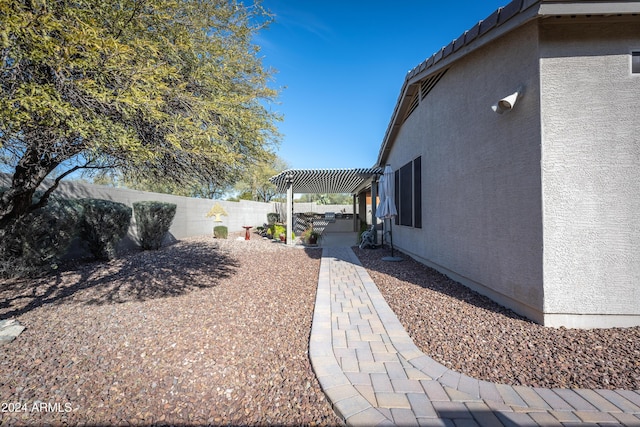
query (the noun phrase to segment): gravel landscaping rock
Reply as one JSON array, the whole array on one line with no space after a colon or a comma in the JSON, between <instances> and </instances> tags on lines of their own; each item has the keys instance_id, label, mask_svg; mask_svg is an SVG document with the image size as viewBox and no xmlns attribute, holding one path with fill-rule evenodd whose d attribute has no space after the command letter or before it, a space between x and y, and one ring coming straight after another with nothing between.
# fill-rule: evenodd
<instances>
[{"instance_id":1,"label":"gravel landscaping rock","mask_svg":"<svg viewBox=\"0 0 640 427\"><path fill-rule=\"evenodd\" d=\"M385 262L380 259L391 254L385 249L373 250L354 248L355 252L389 304L416 344L424 353L449 368L478 379L507 384L551 388L567 388L640 389L640 327L584 330L560 328L546 328L525 319L443 275L406 256L403 262Z\"/></svg>"},{"instance_id":2,"label":"gravel landscaping rock","mask_svg":"<svg viewBox=\"0 0 640 427\"><path fill-rule=\"evenodd\" d=\"M0 281L0 320L13 319L25 328L16 339L0 347L0 425L342 425L325 398L308 360L308 344L322 250L293 248L253 236L251 241L237 240L241 233L220 241L207 236L187 239L157 251L134 252L107 263L79 263L61 268L56 275L42 278ZM389 251L353 249L415 342L428 355L449 368L483 380L527 386L640 389L640 328L580 330L545 328L523 318L410 258L398 264L380 261Z\"/></svg>"},{"instance_id":3,"label":"gravel landscaping rock","mask_svg":"<svg viewBox=\"0 0 640 427\"><path fill-rule=\"evenodd\" d=\"M4 404L0 425L275 425L341 425L326 399L315 377L307 355L321 251L290 248L253 236L251 241L236 240L232 234L227 241L204 237L187 239L157 251L132 253L111 262L78 264L51 277L27 280L0 281L0 319L16 318L26 329L13 342L0 346L0 404Z\"/></svg>"}]
</instances>

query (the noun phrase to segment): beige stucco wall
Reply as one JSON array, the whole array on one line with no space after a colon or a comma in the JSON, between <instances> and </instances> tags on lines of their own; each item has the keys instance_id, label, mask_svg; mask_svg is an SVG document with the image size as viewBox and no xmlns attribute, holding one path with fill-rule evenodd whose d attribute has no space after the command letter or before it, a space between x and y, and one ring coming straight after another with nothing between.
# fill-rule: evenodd
<instances>
[{"instance_id":1,"label":"beige stucco wall","mask_svg":"<svg viewBox=\"0 0 640 427\"><path fill-rule=\"evenodd\" d=\"M402 250L505 305L538 321L542 321L543 300L542 241L539 98L537 94L539 81L537 25L530 24L470 54L455 63L427 97L404 123L387 160L395 170L418 156L422 156L422 185L423 229L393 225L394 243ZM526 92L512 111L499 116L490 109L497 100L511 93L520 85L524 85Z\"/></svg>"},{"instance_id":2,"label":"beige stucco wall","mask_svg":"<svg viewBox=\"0 0 640 427\"><path fill-rule=\"evenodd\" d=\"M640 19L633 23L611 23L601 19L589 19L585 25L555 24L543 26L541 31L542 143L542 177L544 201L544 307L546 324L578 326L623 326L640 324L640 207L640 75L630 74L630 51L640 49Z\"/></svg>"}]
</instances>

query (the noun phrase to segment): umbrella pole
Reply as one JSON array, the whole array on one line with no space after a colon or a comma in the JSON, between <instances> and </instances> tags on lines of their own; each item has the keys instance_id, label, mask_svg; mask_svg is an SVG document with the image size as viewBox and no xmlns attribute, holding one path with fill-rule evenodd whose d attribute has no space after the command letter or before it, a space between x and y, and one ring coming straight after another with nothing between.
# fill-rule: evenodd
<instances>
[{"instance_id":1,"label":"umbrella pole","mask_svg":"<svg viewBox=\"0 0 640 427\"><path fill-rule=\"evenodd\" d=\"M392 234L392 219L393 218L389 219L389 230L390 238L389 236L390 241L391 251L391 257L394 257L393 237Z\"/></svg>"},{"instance_id":2,"label":"umbrella pole","mask_svg":"<svg viewBox=\"0 0 640 427\"><path fill-rule=\"evenodd\" d=\"M383 261L391 261L398 262L396 261L401 261L404 259L401 257L396 257L395 255L393 243L392 222L393 218L389 218L389 229L388 231L390 235L389 240L391 248L391 256L383 257L382 258Z\"/></svg>"}]
</instances>

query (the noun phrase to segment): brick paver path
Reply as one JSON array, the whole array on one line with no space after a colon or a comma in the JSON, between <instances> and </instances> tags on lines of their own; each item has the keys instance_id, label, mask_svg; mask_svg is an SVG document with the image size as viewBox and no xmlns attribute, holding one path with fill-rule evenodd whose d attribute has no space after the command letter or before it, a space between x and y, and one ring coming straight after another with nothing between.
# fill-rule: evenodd
<instances>
[{"instance_id":1,"label":"brick paver path","mask_svg":"<svg viewBox=\"0 0 640 427\"><path fill-rule=\"evenodd\" d=\"M374 426L379 425L472 426L629 426L640 427L640 395L639 391L568 389L545 389L498 384L477 380L448 369L432 360L416 347L353 252L350 248L324 248L323 253L310 344L310 358L320 384L337 413L350 425Z\"/></svg>"}]
</instances>

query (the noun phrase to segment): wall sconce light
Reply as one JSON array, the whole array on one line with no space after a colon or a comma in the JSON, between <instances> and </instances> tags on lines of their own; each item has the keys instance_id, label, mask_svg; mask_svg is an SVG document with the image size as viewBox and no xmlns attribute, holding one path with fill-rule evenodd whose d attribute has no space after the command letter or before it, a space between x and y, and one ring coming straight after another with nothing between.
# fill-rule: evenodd
<instances>
[{"instance_id":1,"label":"wall sconce light","mask_svg":"<svg viewBox=\"0 0 640 427\"><path fill-rule=\"evenodd\" d=\"M523 86L520 86L515 92L501 99L495 104L491 106L493 111L498 114L502 114L507 111L510 111L515 105L518 99L523 96L524 92Z\"/></svg>"}]
</instances>

